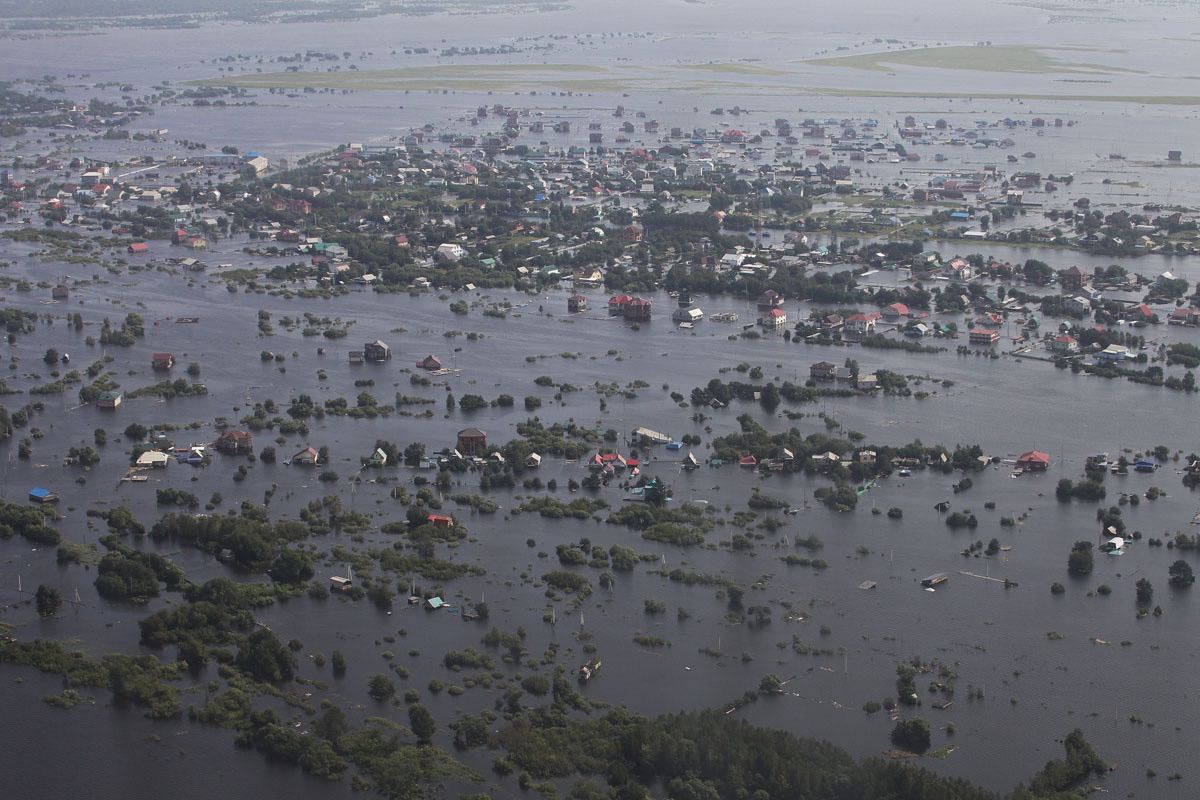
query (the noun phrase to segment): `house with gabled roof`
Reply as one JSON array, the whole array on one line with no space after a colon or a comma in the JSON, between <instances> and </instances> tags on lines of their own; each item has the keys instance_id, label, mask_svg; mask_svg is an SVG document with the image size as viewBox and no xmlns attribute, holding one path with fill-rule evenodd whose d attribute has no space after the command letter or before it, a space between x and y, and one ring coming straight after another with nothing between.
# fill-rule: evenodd
<instances>
[{"instance_id":1,"label":"house with gabled roof","mask_svg":"<svg viewBox=\"0 0 1200 800\"><path fill-rule=\"evenodd\" d=\"M881 317L885 322L892 323L896 323L908 316L910 312L908 306L903 303L897 302L885 306L881 311Z\"/></svg>"}]
</instances>

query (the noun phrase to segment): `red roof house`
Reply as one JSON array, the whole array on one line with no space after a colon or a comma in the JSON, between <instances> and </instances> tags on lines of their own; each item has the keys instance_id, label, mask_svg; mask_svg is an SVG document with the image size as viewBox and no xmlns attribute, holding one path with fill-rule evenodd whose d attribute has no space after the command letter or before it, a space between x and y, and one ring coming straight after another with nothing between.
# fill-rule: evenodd
<instances>
[{"instance_id":1,"label":"red roof house","mask_svg":"<svg viewBox=\"0 0 1200 800\"><path fill-rule=\"evenodd\" d=\"M1021 454L1018 458L1016 463L1019 468L1032 471L1044 471L1048 469L1050 462L1050 456L1046 453L1034 450Z\"/></svg>"},{"instance_id":2,"label":"red roof house","mask_svg":"<svg viewBox=\"0 0 1200 800\"><path fill-rule=\"evenodd\" d=\"M608 304L609 316L623 316L625 307L633 298L628 295L620 294L622 295L616 295L609 299Z\"/></svg>"}]
</instances>

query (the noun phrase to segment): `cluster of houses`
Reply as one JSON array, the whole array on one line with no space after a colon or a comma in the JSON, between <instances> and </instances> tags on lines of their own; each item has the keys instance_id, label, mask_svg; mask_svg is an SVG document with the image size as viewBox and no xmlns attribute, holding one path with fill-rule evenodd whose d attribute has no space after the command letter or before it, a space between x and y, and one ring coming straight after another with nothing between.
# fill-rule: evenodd
<instances>
[{"instance_id":1,"label":"cluster of houses","mask_svg":"<svg viewBox=\"0 0 1200 800\"><path fill-rule=\"evenodd\" d=\"M852 385L855 389L867 393L873 392L879 388L878 374L853 370L849 367L841 366L825 361L821 361L810 365L810 379L823 382L832 381Z\"/></svg>"},{"instance_id":2,"label":"cluster of houses","mask_svg":"<svg viewBox=\"0 0 1200 800\"><path fill-rule=\"evenodd\" d=\"M136 217L142 207L169 211L177 227L162 234L174 244L196 250L206 249L210 237L220 229L223 212L221 192L214 188L199 189L184 197L175 181L190 170L206 170L218 177L228 174L240 174L251 178L266 173L271 163L258 153L242 154L219 154L177 156L156 166L151 157L139 156L121 166L83 158L66 163L52 155L40 155L26 160L20 167L24 177L17 178L9 168L0 170L0 211L12 218L23 218L31 223L34 214L66 224L97 225L101 219L113 219L124 211ZM135 239L126 246L127 255L137 257L151 254L151 242ZM120 220L110 227L115 236L132 236L132 226ZM64 171L78 176L63 181ZM159 220L146 219L154 224L145 227L157 227Z\"/></svg>"},{"instance_id":3,"label":"cluster of houses","mask_svg":"<svg viewBox=\"0 0 1200 800\"><path fill-rule=\"evenodd\" d=\"M266 179L269 161L258 153L189 154L158 165L143 155L131 160L124 175L99 162L80 162L78 180L63 184L41 179L61 176L64 165L49 155L28 159L20 177L0 172L0 207L17 216L33 209L92 222L104 214L146 206L170 210L175 228L160 232L178 246L201 251L231 212L253 205L253 233L257 239L292 244L311 260L312 275L326 281L369 284L378 278L347 255L345 248L304 232L322 203L344 189L414 187L459 196L453 213L434 215L417 226L384 216L355 220L353 233L377 236L430 270L422 285L437 284L439 270L465 264L483 270L504 269L531 283L572 279L577 286L600 286L611 265L628 266L646 234L639 208L650 200L670 201L696 189L727 188L735 177L749 188L744 196L733 199L776 202L847 192L926 201L973 200L976 206L946 212L949 224L972 224L987 205L1022 203L1023 194L1053 183L1027 168L1008 173L994 165L935 174L921 187L865 175L856 163L904 163L922 159L921 148L1013 149L1017 138L1037 128L1058 128L1063 119L1030 118L981 120L967 126L909 116L890 125L873 118L779 118L753 128L725 124L688 128L663 126L645 113L616 109L612 122L587 121L587 145L543 139L548 133L571 134L573 120L549 118L543 110L492 105L470 120L473 130L439 130L428 124L384 145L350 143L297 172ZM756 227L746 233L754 245L723 252L702 236L673 257L724 273L769 278L782 265L825 263L838 252L809 246L803 220L793 220L795 229L783 232ZM1143 237L1148 250L1165 245L1160 234L1195 228L1195 221L1178 214L1144 214L1084 233L1079 244L1113 233ZM227 196L205 187L181 198L175 181L187 168L260 178L250 191ZM473 187L503 190L509 205L520 211L507 233L462 226L461 219L487 213L489 194ZM558 262L596 241L620 243L623 253L582 266L559 268ZM507 265L499 255L514 238L533 245L538 252ZM951 280L971 280L970 266L957 260L940 267ZM549 219L553 208L566 208L576 224L558 227ZM154 248L148 241L131 242L130 255L147 257ZM740 117L749 112L737 108L712 110L714 117ZM761 319L768 327L786 324L768 310ZM607 213L618 206L625 214L621 222L612 222ZM649 311L633 307L635 321ZM115 234L128 233L128 225L117 225ZM712 212L723 225L726 211Z\"/></svg>"}]
</instances>

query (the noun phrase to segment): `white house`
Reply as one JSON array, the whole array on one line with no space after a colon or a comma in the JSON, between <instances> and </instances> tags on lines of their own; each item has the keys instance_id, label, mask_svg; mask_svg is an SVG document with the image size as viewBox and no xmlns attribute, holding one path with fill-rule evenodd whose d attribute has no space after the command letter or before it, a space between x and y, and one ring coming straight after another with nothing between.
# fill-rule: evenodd
<instances>
[{"instance_id":1,"label":"white house","mask_svg":"<svg viewBox=\"0 0 1200 800\"><path fill-rule=\"evenodd\" d=\"M457 263L468 255L462 246L455 243L443 243L437 247L435 254L435 258L440 261L447 263Z\"/></svg>"}]
</instances>

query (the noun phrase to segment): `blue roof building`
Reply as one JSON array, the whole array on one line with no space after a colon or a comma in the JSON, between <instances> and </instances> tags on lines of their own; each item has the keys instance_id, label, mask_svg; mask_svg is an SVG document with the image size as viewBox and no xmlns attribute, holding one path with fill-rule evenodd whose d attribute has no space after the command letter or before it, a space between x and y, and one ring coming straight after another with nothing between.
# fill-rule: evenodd
<instances>
[{"instance_id":1,"label":"blue roof building","mask_svg":"<svg viewBox=\"0 0 1200 800\"><path fill-rule=\"evenodd\" d=\"M29 499L34 502L41 503L49 503L56 502L59 498L54 492L42 487L34 487L29 492Z\"/></svg>"}]
</instances>

